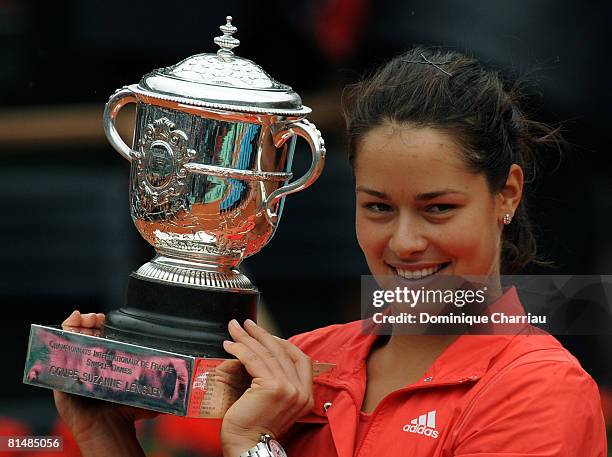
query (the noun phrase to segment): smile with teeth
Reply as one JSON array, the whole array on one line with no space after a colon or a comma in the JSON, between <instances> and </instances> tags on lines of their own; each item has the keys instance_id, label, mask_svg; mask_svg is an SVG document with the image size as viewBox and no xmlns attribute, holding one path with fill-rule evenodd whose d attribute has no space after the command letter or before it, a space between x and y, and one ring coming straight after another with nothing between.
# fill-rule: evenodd
<instances>
[{"instance_id":1,"label":"smile with teeth","mask_svg":"<svg viewBox=\"0 0 612 457\"><path fill-rule=\"evenodd\" d=\"M406 279L422 279L438 272L448 264L444 263L439 265L421 269L419 270L411 270L396 268L395 269L398 275Z\"/></svg>"}]
</instances>

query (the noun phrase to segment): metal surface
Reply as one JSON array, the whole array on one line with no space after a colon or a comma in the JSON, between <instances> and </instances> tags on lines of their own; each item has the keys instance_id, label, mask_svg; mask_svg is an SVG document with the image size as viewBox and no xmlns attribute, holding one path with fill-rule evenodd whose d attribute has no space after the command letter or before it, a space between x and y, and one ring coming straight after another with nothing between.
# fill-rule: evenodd
<instances>
[{"instance_id":1,"label":"metal surface","mask_svg":"<svg viewBox=\"0 0 612 457\"><path fill-rule=\"evenodd\" d=\"M171 414L199 418L222 418L226 411L250 385L251 379L237 359L210 359L172 353L99 337L99 332L90 329L49 327L32 325L23 383L58 390L65 392ZM328 371L333 365L313 363L313 371L316 377Z\"/></svg>"},{"instance_id":2,"label":"metal surface","mask_svg":"<svg viewBox=\"0 0 612 457\"><path fill-rule=\"evenodd\" d=\"M116 91L111 98L111 100L106 104L103 116L103 122L105 134L112 146L125 158L129 161L131 161L131 148L123 142L116 128L116 119L119 112L126 104L132 103L136 103L137 99L132 91L125 88L123 88Z\"/></svg>"},{"instance_id":3,"label":"metal surface","mask_svg":"<svg viewBox=\"0 0 612 457\"><path fill-rule=\"evenodd\" d=\"M215 265L204 264L197 262L158 255L153 259L140 267L134 274L138 277L151 279L157 281L175 284L181 284L193 287L203 287L236 292L251 291L257 290L246 275L242 274L237 268L222 269L222 271L218 271Z\"/></svg>"},{"instance_id":4,"label":"metal surface","mask_svg":"<svg viewBox=\"0 0 612 457\"><path fill-rule=\"evenodd\" d=\"M216 54L200 54L189 58L172 67L156 70L143 78L140 84L125 87L114 94L106 105L104 115L105 132L112 146L131 162L130 202L132 218L141 235L155 248L159 256L138 270L139 277L196 287L232 290L252 290L252 284L234 268L244 259L261 250L274 234L281 216L284 196L306 189L316 180L322 171L325 155L324 141L315 126L302 117L308 112L295 92L274 80L253 62L235 56L232 50L240 43L232 35L237 31L229 19L221 29L224 35L214 41L221 47ZM133 149L122 142L115 128L116 115L127 103L136 103L136 123ZM289 183L296 137L303 137L312 150L312 165L304 175Z\"/></svg>"},{"instance_id":5,"label":"metal surface","mask_svg":"<svg viewBox=\"0 0 612 457\"><path fill-rule=\"evenodd\" d=\"M113 147L131 163L129 200L132 218L140 234L156 249L157 256L134 273L128 289L128 307L108 314L104 334L116 339L32 325L24 382L31 384L159 411L196 417L220 417L248 384L248 379L236 375L244 369L237 360L209 359L195 356L224 355L221 343L226 336L226 323L231 317L254 318L258 293L252 282L236 268L243 259L256 253L268 243L279 224L285 196L308 188L320 176L326 153L321 133L303 117L311 111L291 88L275 81L253 62L235 56L232 51L239 43L233 36L236 30L229 18L216 42L220 47L218 53L193 56L172 67L157 70L145 76L138 85L125 86L110 97L103 114L105 134ZM296 137L303 137L311 147L312 165L304 175L289 183ZM136 123L132 148L125 144L114 127L121 108L130 103L136 103ZM178 348L195 355L170 353ZM138 346L145 340L151 347Z\"/></svg>"},{"instance_id":6,"label":"metal surface","mask_svg":"<svg viewBox=\"0 0 612 457\"><path fill-rule=\"evenodd\" d=\"M162 255L187 260L230 267L258 251L269 241L277 226L269 221L266 202L272 193L282 188L282 179L291 176L287 169L293 153L294 142L285 140L278 148L273 144L270 128L264 125L242 122L230 122L196 116L151 105L140 105L138 111L136 133L138 148L133 153L130 193L131 213L136 226L143 237Z\"/></svg>"},{"instance_id":7,"label":"metal surface","mask_svg":"<svg viewBox=\"0 0 612 457\"><path fill-rule=\"evenodd\" d=\"M240 43L233 35L238 29L231 24L232 17L228 16L226 24L219 27L224 34L213 41L221 47L216 54L200 54L192 56L170 67L157 69L144 76L138 85L130 87L134 93L150 96L165 100L219 109L283 115L288 116L294 115L301 116L308 114L310 109L302 105L301 98L290 87L275 80L259 66L250 60L236 56L233 51Z\"/></svg>"}]
</instances>

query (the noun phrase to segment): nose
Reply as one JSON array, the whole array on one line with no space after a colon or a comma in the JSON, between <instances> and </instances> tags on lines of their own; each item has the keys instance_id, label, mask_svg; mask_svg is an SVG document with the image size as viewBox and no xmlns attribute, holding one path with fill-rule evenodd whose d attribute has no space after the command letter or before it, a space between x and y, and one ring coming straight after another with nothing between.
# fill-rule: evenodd
<instances>
[{"instance_id":1,"label":"nose","mask_svg":"<svg viewBox=\"0 0 612 457\"><path fill-rule=\"evenodd\" d=\"M426 234L426 229L421 221L419 221L418 216L407 214L402 214L396 220L390 237L388 243L389 248L397 258L404 259L410 258L426 250L429 243Z\"/></svg>"}]
</instances>

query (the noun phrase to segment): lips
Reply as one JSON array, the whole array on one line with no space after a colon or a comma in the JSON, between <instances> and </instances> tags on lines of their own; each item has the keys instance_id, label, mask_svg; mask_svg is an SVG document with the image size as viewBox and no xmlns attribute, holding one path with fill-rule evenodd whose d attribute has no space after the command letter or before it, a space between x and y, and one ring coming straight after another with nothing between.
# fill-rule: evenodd
<instances>
[{"instance_id":1,"label":"lips","mask_svg":"<svg viewBox=\"0 0 612 457\"><path fill-rule=\"evenodd\" d=\"M412 268L410 269L398 267L392 267L400 277L411 280L417 280L422 279L435 274L445 267L451 263L449 262L445 263L441 263L437 265L430 266L418 269Z\"/></svg>"}]
</instances>

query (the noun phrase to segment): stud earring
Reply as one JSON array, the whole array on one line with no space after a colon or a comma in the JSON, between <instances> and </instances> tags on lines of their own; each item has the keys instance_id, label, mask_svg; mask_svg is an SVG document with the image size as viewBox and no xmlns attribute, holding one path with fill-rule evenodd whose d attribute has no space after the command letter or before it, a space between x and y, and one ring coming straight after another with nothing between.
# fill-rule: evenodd
<instances>
[{"instance_id":1,"label":"stud earring","mask_svg":"<svg viewBox=\"0 0 612 457\"><path fill-rule=\"evenodd\" d=\"M503 222L505 225L509 225L510 224L512 220L512 216L508 213L505 213L503 217Z\"/></svg>"}]
</instances>

